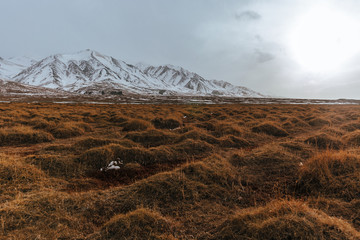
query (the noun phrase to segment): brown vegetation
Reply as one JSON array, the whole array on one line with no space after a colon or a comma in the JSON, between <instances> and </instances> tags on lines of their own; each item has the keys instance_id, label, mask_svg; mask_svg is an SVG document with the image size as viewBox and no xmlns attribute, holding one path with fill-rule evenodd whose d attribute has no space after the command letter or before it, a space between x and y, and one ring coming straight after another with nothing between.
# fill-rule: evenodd
<instances>
[{"instance_id":1,"label":"brown vegetation","mask_svg":"<svg viewBox=\"0 0 360 240\"><path fill-rule=\"evenodd\" d=\"M261 124L252 128L252 131L258 133L264 133L268 135L271 135L277 137L284 137L288 136L288 133L283 129L271 123L265 123Z\"/></svg>"},{"instance_id":2,"label":"brown vegetation","mask_svg":"<svg viewBox=\"0 0 360 240\"><path fill-rule=\"evenodd\" d=\"M0 103L0 239L252 239L360 239L360 152L359 107L352 105L229 105L124 105L28 103Z\"/></svg>"},{"instance_id":3,"label":"brown vegetation","mask_svg":"<svg viewBox=\"0 0 360 240\"><path fill-rule=\"evenodd\" d=\"M245 209L241 210L228 220L223 223L217 230L213 239L302 239L360 239L360 234L348 223L341 219L331 217L318 210L310 208L304 203L300 201L273 201L264 207Z\"/></svg>"}]
</instances>

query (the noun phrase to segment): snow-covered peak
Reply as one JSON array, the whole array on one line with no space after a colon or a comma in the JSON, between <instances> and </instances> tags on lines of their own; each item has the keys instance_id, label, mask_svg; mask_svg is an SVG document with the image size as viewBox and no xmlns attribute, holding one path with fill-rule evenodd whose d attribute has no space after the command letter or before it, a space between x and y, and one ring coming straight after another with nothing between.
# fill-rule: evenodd
<instances>
[{"instance_id":1,"label":"snow-covered peak","mask_svg":"<svg viewBox=\"0 0 360 240\"><path fill-rule=\"evenodd\" d=\"M37 62L26 68L14 62L10 64L5 65L6 60L0 60L0 79L5 73L7 78L20 83L87 94L127 93L127 92L143 94L157 94L202 95L243 96L251 96L258 97L262 95L243 87L238 87L224 81L208 80L196 73L192 72L180 67L168 64L159 66L153 66L143 63L132 65L118 59L105 55L93 50L87 49L71 54L60 54L52 55Z\"/></svg>"}]
</instances>

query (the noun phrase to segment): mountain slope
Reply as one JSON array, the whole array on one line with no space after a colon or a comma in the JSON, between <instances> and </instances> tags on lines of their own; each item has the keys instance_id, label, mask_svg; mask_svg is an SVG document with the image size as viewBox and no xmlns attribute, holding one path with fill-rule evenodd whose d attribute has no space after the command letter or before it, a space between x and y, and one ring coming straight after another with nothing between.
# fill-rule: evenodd
<instances>
[{"instance_id":1,"label":"mountain slope","mask_svg":"<svg viewBox=\"0 0 360 240\"><path fill-rule=\"evenodd\" d=\"M152 82L145 81L146 77L136 68L123 62L90 50L86 50L70 55L63 55L59 54L50 56L40 61L34 65L15 76L14 80L20 82L33 85L62 89L72 91L76 91L81 88L88 87L96 83L101 83L107 86L126 88L134 86L142 88L149 88L164 87L162 86L158 86Z\"/></svg>"},{"instance_id":2,"label":"mountain slope","mask_svg":"<svg viewBox=\"0 0 360 240\"><path fill-rule=\"evenodd\" d=\"M182 88L186 91L195 93L199 92L203 94L220 95L242 96L261 97L265 96L247 88L243 87L235 86L229 83L224 81L212 80L207 80L195 73L189 71L181 67L177 67L172 65L154 66L147 66L143 64L136 65L141 69L142 69L144 73L169 84L173 86L178 86Z\"/></svg>"},{"instance_id":3,"label":"mountain slope","mask_svg":"<svg viewBox=\"0 0 360 240\"><path fill-rule=\"evenodd\" d=\"M153 94L190 95L219 95L245 97L264 97L262 95L243 87L237 87L229 83L223 81L207 80L197 74L181 68L170 65L158 66L147 66L139 64L135 66L109 56L106 56L98 52L90 50L86 50L71 54L59 54L50 56L41 60L27 68L20 71L15 75L11 79L20 83L74 92L94 94L115 92L122 93Z\"/></svg>"},{"instance_id":4,"label":"mountain slope","mask_svg":"<svg viewBox=\"0 0 360 240\"><path fill-rule=\"evenodd\" d=\"M63 96L68 94L70 94L65 92L57 90L46 88L34 86L27 85L16 82L10 81L5 81L0 79L0 95L32 95L30 96L37 95L59 95Z\"/></svg>"},{"instance_id":5,"label":"mountain slope","mask_svg":"<svg viewBox=\"0 0 360 240\"><path fill-rule=\"evenodd\" d=\"M3 79L11 79L20 72L29 67L37 61L33 59L28 57L18 57L16 58L10 58L6 59L0 58L0 78Z\"/></svg>"}]
</instances>

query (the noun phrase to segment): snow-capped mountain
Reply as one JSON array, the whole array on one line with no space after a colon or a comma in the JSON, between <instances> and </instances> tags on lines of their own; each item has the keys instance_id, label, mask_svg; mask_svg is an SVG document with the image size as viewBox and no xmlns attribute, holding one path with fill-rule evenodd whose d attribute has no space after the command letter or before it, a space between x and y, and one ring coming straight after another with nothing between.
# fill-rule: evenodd
<instances>
[{"instance_id":1,"label":"snow-capped mountain","mask_svg":"<svg viewBox=\"0 0 360 240\"><path fill-rule=\"evenodd\" d=\"M14 77L15 81L32 85L61 89L71 91L77 91L80 89L85 89L97 85L98 87L122 89L127 90L147 89L164 88L164 84L154 79L150 79L137 68L124 62L91 50L86 50L77 53L68 55L60 54L50 56L40 61L28 68L22 71Z\"/></svg>"},{"instance_id":2,"label":"snow-capped mountain","mask_svg":"<svg viewBox=\"0 0 360 240\"><path fill-rule=\"evenodd\" d=\"M3 75L9 76L4 79L10 79L19 83L56 89L79 93L98 94L117 93L158 94L187 95L217 95L247 97L264 97L263 95L243 87L238 87L223 81L207 80L197 74L181 68L170 65L156 66L158 67L142 64L132 65L125 62L92 50L85 50L72 54L62 54L52 55L37 62L29 61L29 66L24 69L22 64L16 61L12 62L11 71L7 72L6 64L0 71L0 79ZM19 67L16 74L15 65ZM0 60L1 63L6 60Z\"/></svg>"},{"instance_id":3,"label":"snow-capped mountain","mask_svg":"<svg viewBox=\"0 0 360 240\"><path fill-rule=\"evenodd\" d=\"M137 65L144 73L169 84L173 86L178 86L184 89L188 92L193 92L205 94L216 95L224 95L241 96L245 97L249 96L254 97L263 97L265 96L254 91L244 87L235 86L229 83L224 81L212 80L207 80L195 73L187 70L181 67L177 67L172 65L166 65L155 67L156 66L151 66L141 63Z\"/></svg>"}]
</instances>

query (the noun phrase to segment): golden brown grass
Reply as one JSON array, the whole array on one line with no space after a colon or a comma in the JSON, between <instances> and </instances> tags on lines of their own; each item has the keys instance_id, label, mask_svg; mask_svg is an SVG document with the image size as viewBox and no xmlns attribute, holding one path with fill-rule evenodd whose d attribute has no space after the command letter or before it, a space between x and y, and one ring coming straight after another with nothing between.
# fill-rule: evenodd
<instances>
[{"instance_id":1,"label":"golden brown grass","mask_svg":"<svg viewBox=\"0 0 360 240\"><path fill-rule=\"evenodd\" d=\"M35 130L30 127L26 126L19 125L19 126L0 128L0 146L5 146L23 144L33 144L52 141L55 138L50 134L39 130Z\"/></svg>"},{"instance_id":2,"label":"golden brown grass","mask_svg":"<svg viewBox=\"0 0 360 240\"><path fill-rule=\"evenodd\" d=\"M115 216L108 222L102 227L99 233L92 236L89 239L105 240L110 239L121 239L125 236L129 239L143 239L166 240L174 240L176 239L171 232L173 227L171 221L167 219L162 216L157 212L151 211L147 209L141 208L127 214L120 214Z\"/></svg>"},{"instance_id":3,"label":"golden brown grass","mask_svg":"<svg viewBox=\"0 0 360 240\"><path fill-rule=\"evenodd\" d=\"M341 219L329 216L322 211L310 208L308 205L301 201L283 201L273 201L263 207L243 209L221 225L216 231L214 239L300 239L304 240L313 239L360 239L360 233L353 228L349 223Z\"/></svg>"},{"instance_id":4,"label":"golden brown grass","mask_svg":"<svg viewBox=\"0 0 360 240\"><path fill-rule=\"evenodd\" d=\"M305 191L311 194L318 195L320 192L334 197L343 198L350 200L355 198L360 195L360 173L359 175L360 167L360 161L357 155L342 151L337 152L331 151L325 151L314 156L304 163L299 170L299 178L297 183L300 191Z\"/></svg>"},{"instance_id":5,"label":"golden brown grass","mask_svg":"<svg viewBox=\"0 0 360 240\"><path fill-rule=\"evenodd\" d=\"M265 133L265 134L277 137L285 137L289 135L285 130L279 127L272 123L263 123L259 125L252 128L252 131L256 133Z\"/></svg>"},{"instance_id":6,"label":"golden brown grass","mask_svg":"<svg viewBox=\"0 0 360 240\"><path fill-rule=\"evenodd\" d=\"M352 105L331 106L323 105L148 105L52 104L0 103L0 239L252 239L359 239L360 221L360 191L359 132L358 127L360 107Z\"/></svg>"}]
</instances>

